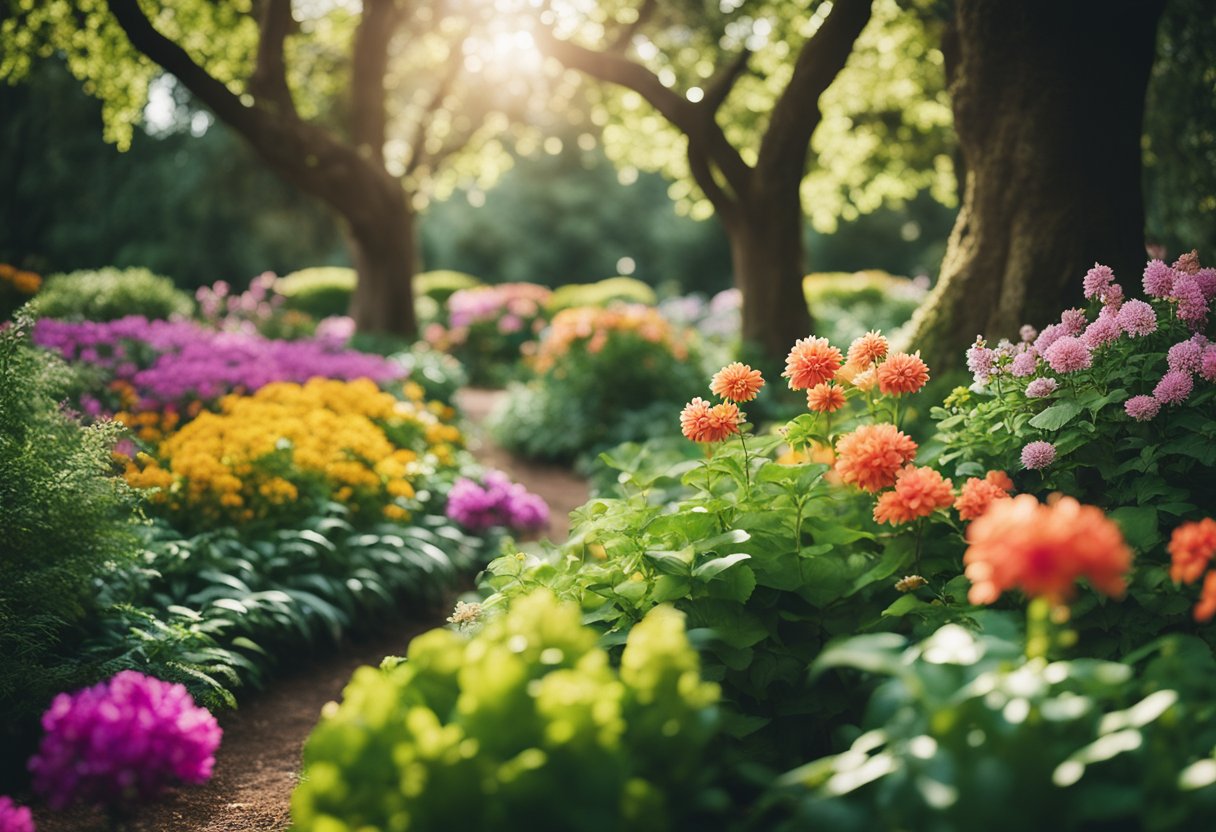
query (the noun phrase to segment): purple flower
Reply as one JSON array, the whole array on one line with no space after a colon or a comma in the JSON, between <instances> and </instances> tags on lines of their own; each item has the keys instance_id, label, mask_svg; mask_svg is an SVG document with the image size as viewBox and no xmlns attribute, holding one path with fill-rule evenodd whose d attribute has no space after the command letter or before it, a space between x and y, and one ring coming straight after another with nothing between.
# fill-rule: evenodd
<instances>
[{"instance_id":1,"label":"purple flower","mask_svg":"<svg viewBox=\"0 0 1216 832\"><path fill-rule=\"evenodd\" d=\"M1088 368L1092 365L1092 356L1089 348L1081 339L1074 336L1064 336L1057 340L1043 352L1043 357L1054 371L1061 373L1069 373Z\"/></svg>"},{"instance_id":2,"label":"purple flower","mask_svg":"<svg viewBox=\"0 0 1216 832\"><path fill-rule=\"evenodd\" d=\"M0 796L0 832L36 832L30 809L16 804L7 796Z\"/></svg>"},{"instance_id":3,"label":"purple flower","mask_svg":"<svg viewBox=\"0 0 1216 832\"><path fill-rule=\"evenodd\" d=\"M1083 280L1083 294L1086 299L1094 299L1102 296L1113 282L1114 276L1113 272L1109 267L1095 263L1093 267L1088 271Z\"/></svg>"},{"instance_id":4,"label":"purple flower","mask_svg":"<svg viewBox=\"0 0 1216 832\"><path fill-rule=\"evenodd\" d=\"M1154 389L1153 396L1160 404L1177 404L1188 398L1193 389L1193 380L1190 372L1179 370L1171 370L1163 376Z\"/></svg>"},{"instance_id":5,"label":"purple flower","mask_svg":"<svg viewBox=\"0 0 1216 832\"><path fill-rule=\"evenodd\" d=\"M1030 470L1037 470L1045 468L1052 464L1056 457L1056 449L1054 444L1041 440L1031 442L1024 446L1021 453L1021 461L1024 468Z\"/></svg>"},{"instance_id":6,"label":"purple flower","mask_svg":"<svg viewBox=\"0 0 1216 832\"><path fill-rule=\"evenodd\" d=\"M41 719L45 733L38 751L29 763L35 789L57 811L77 801L92 805L126 807L155 796L172 782L202 783L211 777L222 732L211 712L197 706L184 687L128 670L122 671L109 680L71 694L59 693Z\"/></svg>"},{"instance_id":7,"label":"purple flower","mask_svg":"<svg viewBox=\"0 0 1216 832\"><path fill-rule=\"evenodd\" d=\"M1193 327L1201 325L1206 318L1208 310L1205 296L1200 284L1193 276L1178 272L1173 283L1172 297L1177 301L1177 314L1179 318Z\"/></svg>"},{"instance_id":8,"label":"purple flower","mask_svg":"<svg viewBox=\"0 0 1216 832\"><path fill-rule=\"evenodd\" d=\"M1093 350L1117 340L1123 332L1117 320L1117 314L1105 314L1110 307L1106 307L1098 318L1087 327L1081 338L1085 345Z\"/></svg>"},{"instance_id":9,"label":"purple flower","mask_svg":"<svg viewBox=\"0 0 1216 832\"><path fill-rule=\"evenodd\" d=\"M1180 371L1188 373L1199 371L1204 350L1203 346L1192 338L1172 345L1167 353L1167 365L1171 371Z\"/></svg>"},{"instance_id":10,"label":"purple flower","mask_svg":"<svg viewBox=\"0 0 1216 832\"><path fill-rule=\"evenodd\" d=\"M1142 337L1156 332L1157 324L1156 312L1149 303L1136 299L1128 301L1120 308L1117 318L1118 325L1124 332L1133 337Z\"/></svg>"},{"instance_id":11,"label":"purple flower","mask_svg":"<svg viewBox=\"0 0 1216 832\"><path fill-rule=\"evenodd\" d=\"M1040 398L1049 395L1057 389L1058 384L1055 379L1049 378L1036 378L1028 384L1025 392L1027 397L1032 398Z\"/></svg>"},{"instance_id":12,"label":"purple flower","mask_svg":"<svg viewBox=\"0 0 1216 832\"><path fill-rule=\"evenodd\" d=\"M1012 361L1009 368L1011 374L1016 377L1024 377L1033 375L1037 368L1038 362L1038 355L1033 349L1029 349L1017 354Z\"/></svg>"},{"instance_id":13,"label":"purple flower","mask_svg":"<svg viewBox=\"0 0 1216 832\"><path fill-rule=\"evenodd\" d=\"M1216 268L1204 268L1196 272L1193 278L1196 283L1200 288L1205 298L1210 301L1216 298Z\"/></svg>"},{"instance_id":14,"label":"purple flower","mask_svg":"<svg viewBox=\"0 0 1216 832\"><path fill-rule=\"evenodd\" d=\"M522 532L536 531L547 526L549 521L549 509L543 498L528 491L523 485L511 482L506 475L498 471L489 471L482 478L482 483L466 478L458 479L449 492L446 515L459 524L473 531L483 531L499 526Z\"/></svg>"},{"instance_id":15,"label":"purple flower","mask_svg":"<svg viewBox=\"0 0 1216 832\"><path fill-rule=\"evenodd\" d=\"M1137 395L1127 400L1125 404L1125 411L1129 417L1137 421L1149 421L1158 414L1160 405L1158 401L1151 396L1143 395Z\"/></svg>"},{"instance_id":16,"label":"purple flower","mask_svg":"<svg viewBox=\"0 0 1216 832\"><path fill-rule=\"evenodd\" d=\"M1175 271L1159 259L1154 259L1147 264L1143 274L1143 286L1146 294L1152 297L1163 299L1171 295Z\"/></svg>"}]
</instances>

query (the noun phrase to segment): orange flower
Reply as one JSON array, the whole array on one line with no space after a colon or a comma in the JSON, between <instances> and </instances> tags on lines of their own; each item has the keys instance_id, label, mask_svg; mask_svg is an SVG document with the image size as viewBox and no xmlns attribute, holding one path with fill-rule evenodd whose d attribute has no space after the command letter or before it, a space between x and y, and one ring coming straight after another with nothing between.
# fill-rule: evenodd
<instances>
[{"instance_id":1,"label":"orange flower","mask_svg":"<svg viewBox=\"0 0 1216 832\"><path fill-rule=\"evenodd\" d=\"M686 405L680 416L681 429L685 437L696 442L718 442L738 432L738 425L741 419L738 408L733 404L721 404L712 407L698 396Z\"/></svg>"},{"instance_id":2,"label":"orange flower","mask_svg":"<svg viewBox=\"0 0 1216 832\"><path fill-rule=\"evenodd\" d=\"M724 367L711 378L710 391L725 399L741 403L753 400L765 383L759 371L739 362L734 362Z\"/></svg>"},{"instance_id":3,"label":"orange flower","mask_svg":"<svg viewBox=\"0 0 1216 832\"><path fill-rule=\"evenodd\" d=\"M998 470L989 470L985 476L985 480L1006 492L1012 492L1015 486L1013 482L1006 472Z\"/></svg>"},{"instance_id":4,"label":"orange flower","mask_svg":"<svg viewBox=\"0 0 1216 832\"><path fill-rule=\"evenodd\" d=\"M847 363L865 368L887 355L889 346L886 338L877 331L870 331L854 340L848 349L847 356Z\"/></svg>"},{"instance_id":5,"label":"orange flower","mask_svg":"<svg viewBox=\"0 0 1216 832\"><path fill-rule=\"evenodd\" d=\"M919 353L912 355L901 353L894 353L877 367L877 378L880 392L885 395L900 395L906 393L914 393L921 389L929 379L928 366L919 358Z\"/></svg>"},{"instance_id":6,"label":"orange flower","mask_svg":"<svg viewBox=\"0 0 1216 832\"><path fill-rule=\"evenodd\" d=\"M970 546L964 555L965 573L972 583L968 598L974 604L993 604L1005 590L1018 588L1030 596L1043 597L1054 603L1066 601L1073 594L1075 580L1085 577L1096 590L1111 596L1121 596L1125 589L1125 573L1130 569L1132 555L1118 526L1096 507L1083 505L1071 497L1063 497L1049 504L1040 504L1033 495L1023 494L1007 500L994 501L986 512L971 524L966 536Z\"/></svg>"},{"instance_id":7,"label":"orange flower","mask_svg":"<svg viewBox=\"0 0 1216 832\"><path fill-rule=\"evenodd\" d=\"M822 413L832 413L842 408L846 403L846 396L841 388L827 382L823 382L807 390L807 403L810 410Z\"/></svg>"},{"instance_id":8,"label":"orange flower","mask_svg":"<svg viewBox=\"0 0 1216 832\"><path fill-rule=\"evenodd\" d=\"M826 338L808 337L797 341L787 357L786 370L782 375L789 378L789 388L794 390L807 389L832 379L843 363L842 355L838 349L831 346Z\"/></svg>"},{"instance_id":9,"label":"orange flower","mask_svg":"<svg viewBox=\"0 0 1216 832\"><path fill-rule=\"evenodd\" d=\"M898 472L893 490L881 495L874 509L875 522L897 525L932 514L936 509L949 507L954 501L951 480L943 478L939 472L929 467L917 467L909 465Z\"/></svg>"},{"instance_id":10,"label":"orange flower","mask_svg":"<svg viewBox=\"0 0 1216 832\"><path fill-rule=\"evenodd\" d=\"M1210 572L1206 575L1201 592L1200 599L1193 612L1194 617L1197 622L1204 623L1211 620L1216 614L1216 572Z\"/></svg>"},{"instance_id":11,"label":"orange flower","mask_svg":"<svg viewBox=\"0 0 1216 832\"><path fill-rule=\"evenodd\" d=\"M1175 582L1190 583L1199 579L1216 553L1216 520L1206 518L1200 521L1186 523L1174 529L1168 548L1172 558L1170 576Z\"/></svg>"},{"instance_id":12,"label":"orange flower","mask_svg":"<svg viewBox=\"0 0 1216 832\"><path fill-rule=\"evenodd\" d=\"M967 480L962 487L958 498L954 503L954 507L958 510L960 519L965 521L974 519L979 517L987 511L993 501L1000 499L1006 499L1010 496L1005 489L987 478L983 479L972 477Z\"/></svg>"},{"instance_id":13,"label":"orange flower","mask_svg":"<svg viewBox=\"0 0 1216 832\"><path fill-rule=\"evenodd\" d=\"M864 391L868 391L873 388L877 381L875 369L872 367L858 373L852 378L851 383L858 389Z\"/></svg>"},{"instance_id":14,"label":"orange flower","mask_svg":"<svg viewBox=\"0 0 1216 832\"><path fill-rule=\"evenodd\" d=\"M836 446L837 456L836 469L844 482L852 484L866 491L875 492L894 484L898 471L915 458L917 444L891 424L863 425L851 433L841 437Z\"/></svg>"}]
</instances>

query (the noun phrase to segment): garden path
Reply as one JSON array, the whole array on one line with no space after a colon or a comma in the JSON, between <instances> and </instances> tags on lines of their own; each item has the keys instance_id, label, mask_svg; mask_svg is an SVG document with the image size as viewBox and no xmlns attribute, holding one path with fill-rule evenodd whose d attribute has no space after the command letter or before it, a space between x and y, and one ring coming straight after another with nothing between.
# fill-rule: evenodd
<instances>
[{"instance_id":1,"label":"garden path","mask_svg":"<svg viewBox=\"0 0 1216 832\"><path fill-rule=\"evenodd\" d=\"M213 779L203 786L176 790L162 801L147 807L127 823L126 832L283 832L290 824L290 796L297 780L303 743L317 720L323 704L340 697L342 689L357 666L378 664L385 655L402 655L413 636L440 623L447 610L431 610L414 620L387 625L379 632L318 655L285 657L282 672L261 692L245 700L239 710L221 715L224 734ZM461 391L457 400L470 422L470 443L478 459L487 466L502 470L550 503L552 519L548 537L559 542L568 535L568 512L588 500L587 483L566 469L522 462L495 445L483 428L485 419L502 396L502 391L472 389ZM104 832L106 820L98 813L76 810L57 815L35 806L35 819L39 832Z\"/></svg>"}]
</instances>

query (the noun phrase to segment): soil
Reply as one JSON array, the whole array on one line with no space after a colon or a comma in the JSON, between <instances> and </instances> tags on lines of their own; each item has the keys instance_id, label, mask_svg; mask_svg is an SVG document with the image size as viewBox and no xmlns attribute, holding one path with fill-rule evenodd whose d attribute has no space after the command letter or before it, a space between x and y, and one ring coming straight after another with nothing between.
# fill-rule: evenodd
<instances>
[{"instance_id":1,"label":"soil","mask_svg":"<svg viewBox=\"0 0 1216 832\"><path fill-rule=\"evenodd\" d=\"M281 832L290 826L290 795L298 779L303 745L325 704L337 698L357 666L378 664L385 655L403 655L412 636L442 623L446 610L434 610L424 619L405 622L383 622L375 634L344 643L339 649L299 657L264 690L245 698L238 710L220 715L224 734L213 777L206 785L175 789L161 801L145 807L123 827L128 832ZM543 497L550 504L552 518L547 538L559 543L569 532L568 513L588 499L587 483L563 468L519 461L493 444L483 428L485 420L502 395L501 391L470 389L462 391L457 400L470 422L470 444L478 459L487 467L498 468ZM43 806L33 806L38 832L102 832L108 828L101 813L79 809L54 814Z\"/></svg>"}]
</instances>

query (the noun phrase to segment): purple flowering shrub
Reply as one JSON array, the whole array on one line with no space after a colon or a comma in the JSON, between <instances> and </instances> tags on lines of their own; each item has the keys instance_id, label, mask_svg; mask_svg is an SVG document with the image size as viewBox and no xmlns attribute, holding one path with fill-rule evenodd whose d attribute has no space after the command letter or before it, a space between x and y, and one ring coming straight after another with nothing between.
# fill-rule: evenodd
<instances>
[{"instance_id":1,"label":"purple flowering shrub","mask_svg":"<svg viewBox=\"0 0 1216 832\"><path fill-rule=\"evenodd\" d=\"M278 278L273 272L266 272L252 279L248 290L237 295L226 281L217 281L210 286L200 287L195 294L199 317L213 329L262 335L266 337L291 340L311 336L317 324L311 316L299 310L286 308L286 297L276 290Z\"/></svg>"},{"instance_id":2,"label":"purple flowering shrub","mask_svg":"<svg viewBox=\"0 0 1216 832\"><path fill-rule=\"evenodd\" d=\"M524 351L534 348L539 334L548 323L546 307L552 293L547 287L529 283L507 283L457 290L446 301L446 324L434 323L425 328L424 336L431 345L455 356L465 364L473 382L480 384L501 384L513 376Z\"/></svg>"},{"instance_id":3,"label":"purple flowering shrub","mask_svg":"<svg viewBox=\"0 0 1216 832\"><path fill-rule=\"evenodd\" d=\"M446 516L470 531L483 532L495 527L502 527L517 533L527 533L542 530L549 524L549 509L543 498L528 491L522 484L514 483L503 472L491 470L483 475L480 482L463 477L456 480L448 495Z\"/></svg>"},{"instance_id":4,"label":"purple flowering shrub","mask_svg":"<svg viewBox=\"0 0 1216 832\"><path fill-rule=\"evenodd\" d=\"M8 796L0 796L0 832L36 832L30 808L16 805Z\"/></svg>"},{"instance_id":5,"label":"purple flowering shrub","mask_svg":"<svg viewBox=\"0 0 1216 832\"><path fill-rule=\"evenodd\" d=\"M56 810L77 803L123 809L157 796L167 786L176 782L201 783L210 779L222 732L212 713L196 705L184 686L167 682L132 671L122 671L107 681L71 694L60 693L41 719L45 733L38 751L29 763L35 789Z\"/></svg>"}]
</instances>

